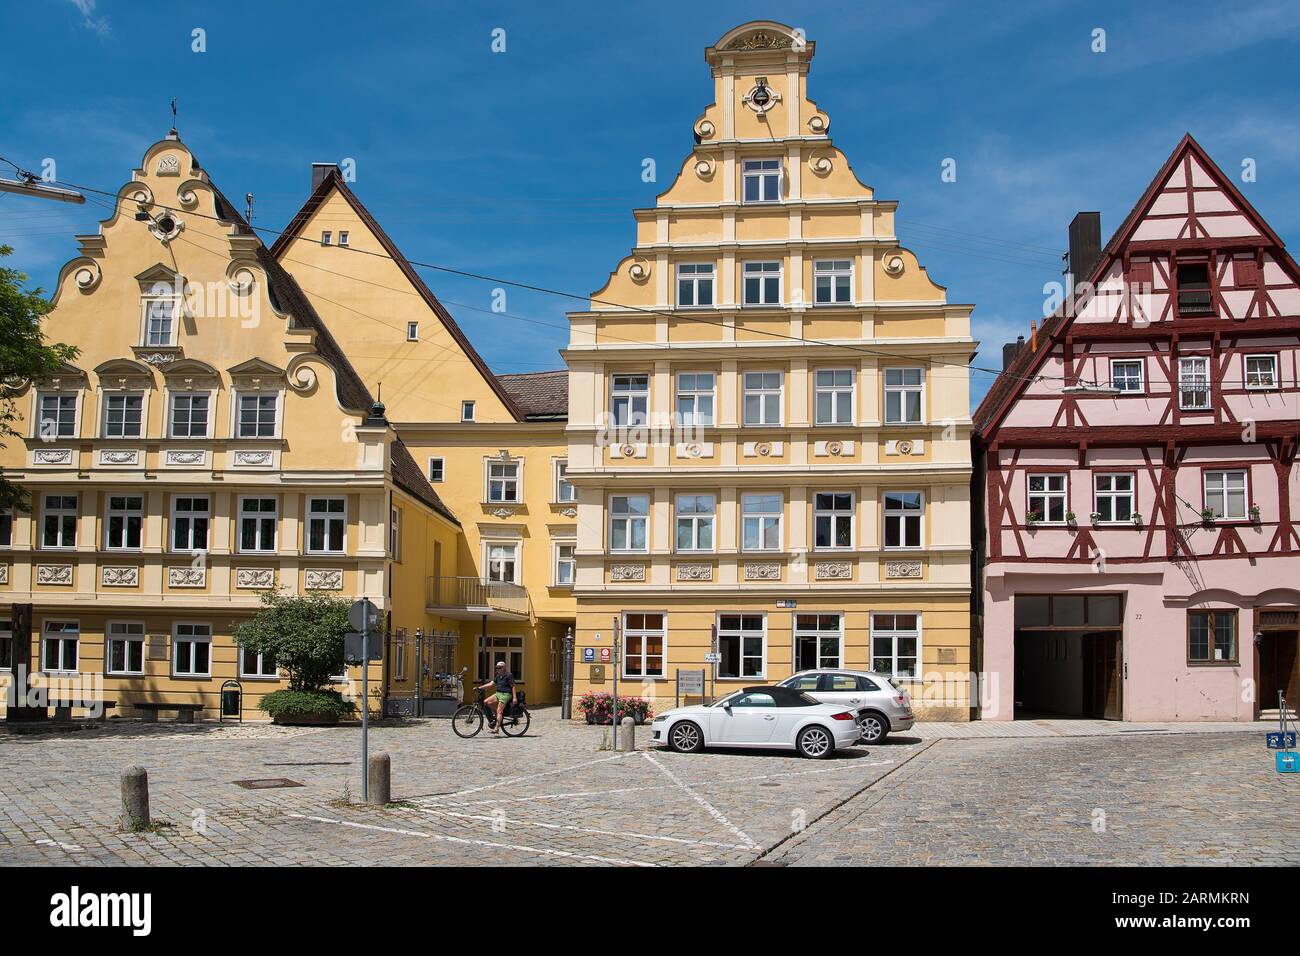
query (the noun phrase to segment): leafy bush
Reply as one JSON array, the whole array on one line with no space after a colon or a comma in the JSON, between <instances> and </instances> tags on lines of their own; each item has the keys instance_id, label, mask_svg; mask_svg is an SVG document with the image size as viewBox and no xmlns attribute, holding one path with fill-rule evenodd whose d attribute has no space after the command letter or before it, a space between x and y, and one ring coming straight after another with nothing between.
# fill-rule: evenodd
<instances>
[{"instance_id":1,"label":"leafy bush","mask_svg":"<svg viewBox=\"0 0 1300 956\"><path fill-rule=\"evenodd\" d=\"M287 596L274 590L262 594L262 608L253 618L239 625L235 635L240 646L275 662L288 676L289 688L296 691L317 692L325 690L331 682L331 677L342 672L344 659L344 637L348 630L348 602L336 597L318 594Z\"/></svg>"},{"instance_id":2,"label":"leafy bush","mask_svg":"<svg viewBox=\"0 0 1300 956\"><path fill-rule=\"evenodd\" d=\"M583 694L576 703L580 712L597 724L609 724L611 720L612 700L611 695L601 692ZM655 714L648 699L639 697L620 697L618 701L618 716L619 722L625 717L631 716L639 723L643 723Z\"/></svg>"},{"instance_id":3,"label":"leafy bush","mask_svg":"<svg viewBox=\"0 0 1300 956\"><path fill-rule=\"evenodd\" d=\"M345 719L352 716L356 707L352 702L345 700L338 691L308 691L284 689L265 694L258 706L274 720L281 721L302 717L332 717L336 719Z\"/></svg>"}]
</instances>

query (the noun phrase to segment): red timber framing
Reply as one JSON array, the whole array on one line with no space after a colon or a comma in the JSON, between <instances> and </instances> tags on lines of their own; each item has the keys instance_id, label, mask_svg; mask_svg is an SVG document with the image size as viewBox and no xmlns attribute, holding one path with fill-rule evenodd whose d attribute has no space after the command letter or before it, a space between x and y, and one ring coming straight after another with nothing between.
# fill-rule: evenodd
<instances>
[{"instance_id":1,"label":"red timber framing","mask_svg":"<svg viewBox=\"0 0 1300 956\"><path fill-rule=\"evenodd\" d=\"M1049 472L1070 460L1076 472L1133 471L1135 511L1139 486L1154 497L1138 531L1142 545L1123 555L1107 555L1107 563L1228 559L1300 554L1300 538L1291 503L1300 438L1300 270L1278 236L1203 149L1189 135L1180 142L1109 242L1076 298L1045 320L1034 345L1024 347L996 381L975 414L976 440L986 465L981 488L988 529L988 562L1087 564L1106 541L1095 529L1074 526L1050 555L1027 547L1023 483L1028 472ZM1191 480L1179 472L1188 468L1247 470L1247 502L1273 474L1277 513L1242 521L1201 522L1202 496L1186 501ZM1180 407L1180 358L1206 358L1209 400L1205 408ZM1089 390L1090 385L1110 382L1110 361L1126 358L1142 359L1141 390L1131 393ZM1274 355L1274 387L1247 386L1246 357ZM1187 298L1180 298L1180 266L1184 268ZM1242 534L1245 526L1264 530L1264 536ZM1022 415L1013 414L1021 403L1032 403Z\"/></svg>"}]
</instances>

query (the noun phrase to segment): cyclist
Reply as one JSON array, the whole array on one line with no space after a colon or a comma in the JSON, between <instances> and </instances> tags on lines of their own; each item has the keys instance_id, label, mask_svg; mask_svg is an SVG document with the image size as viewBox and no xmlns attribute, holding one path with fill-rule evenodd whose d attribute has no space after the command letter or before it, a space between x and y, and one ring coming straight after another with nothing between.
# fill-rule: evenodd
<instances>
[{"instance_id":1,"label":"cyclist","mask_svg":"<svg viewBox=\"0 0 1300 956\"><path fill-rule=\"evenodd\" d=\"M500 728L506 704L514 705L515 699L515 679L513 675L508 669L505 660L497 660L495 667L495 674L492 680L477 688L481 691L485 691L490 688L496 689L491 704L495 710L496 717L491 731L493 735L497 735Z\"/></svg>"}]
</instances>

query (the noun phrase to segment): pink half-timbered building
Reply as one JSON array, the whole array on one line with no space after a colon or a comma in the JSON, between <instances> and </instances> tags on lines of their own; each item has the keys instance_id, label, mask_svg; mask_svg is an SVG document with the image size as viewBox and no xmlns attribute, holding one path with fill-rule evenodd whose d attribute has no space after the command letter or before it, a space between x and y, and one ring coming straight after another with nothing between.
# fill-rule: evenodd
<instances>
[{"instance_id":1,"label":"pink half-timbered building","mask_svg":"<svg viewBox=\"0 0 1300 956\"><path fill-rule=\"evenodd\" d=\"M1071 226L1071 268L1083 290L1021 345L1006 346L1003 371L976 412L976 539L986 545L977 558L977 650L988 678L981 706L985 720L1050 713L1132 720L1249 720L1275 712L1280 690L1292 706L1300 696L1297 646L1300 621L1300 470L1294 466L1300 434L1300 270L1272 229L1190 135L1183 139L1105 248L1099 249L1099 217L1082 212Z\"/></svg>"}]
</instances>

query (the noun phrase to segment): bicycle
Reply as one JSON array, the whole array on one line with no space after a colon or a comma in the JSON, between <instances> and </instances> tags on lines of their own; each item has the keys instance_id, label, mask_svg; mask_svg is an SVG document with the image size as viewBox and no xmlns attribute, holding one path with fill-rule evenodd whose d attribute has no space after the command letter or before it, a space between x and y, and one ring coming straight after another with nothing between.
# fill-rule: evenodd
<instances>
[{"instance_id":1,"label":"bicycle","mask_svg":"<svg viewBox=\"0 0 1300 956\"><path fill-rule=\"evenodd\" d=\"M494 707L490 708L485 704L484 691L476 688L476 702L460 707L453 715L452 720L453 729L457 736L467 739L475 736L482 731L485 720L489 727L494 727L496 722ZM526 735L530 725L531 718L520 693L517 700L506 705L502 718L501 732L508 736L515 737Z\"/></svg>"}]
</instances>

